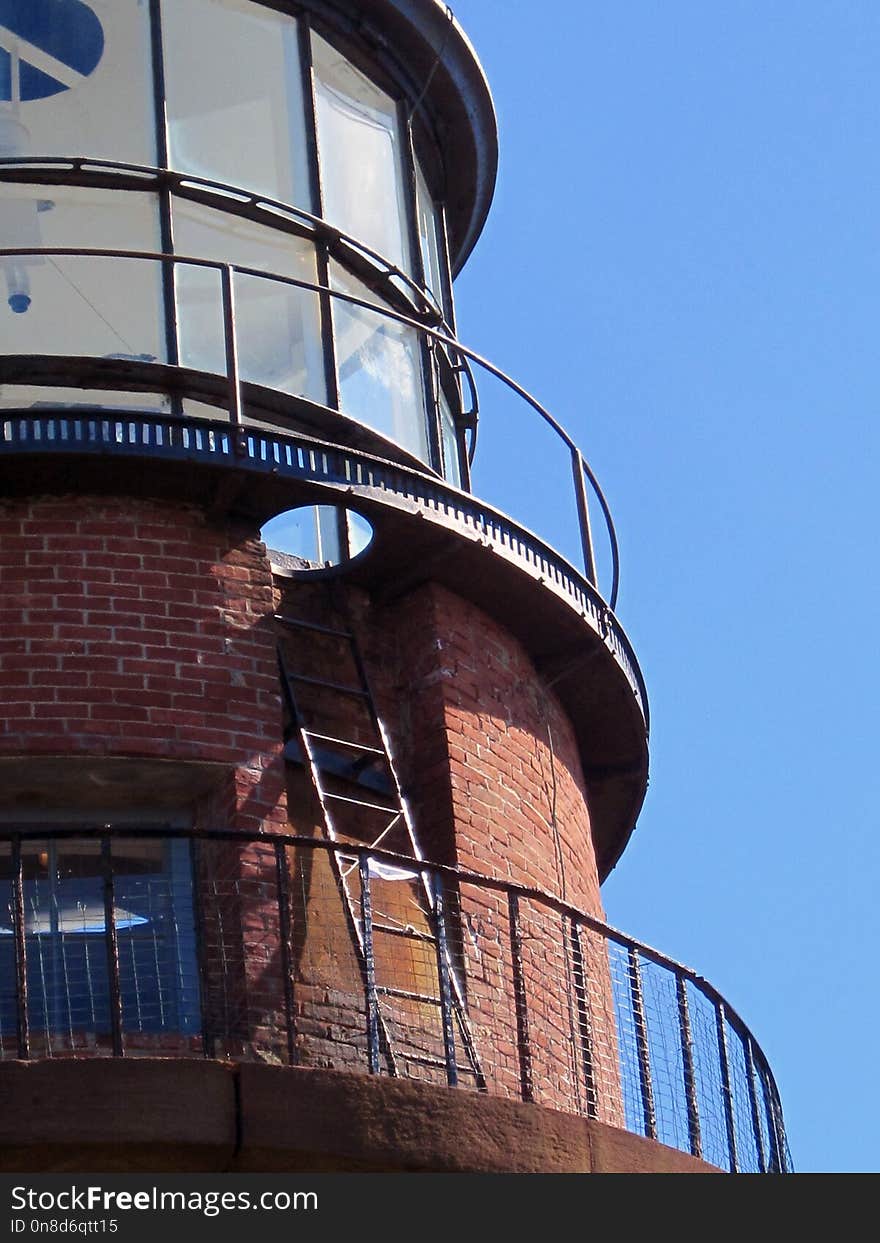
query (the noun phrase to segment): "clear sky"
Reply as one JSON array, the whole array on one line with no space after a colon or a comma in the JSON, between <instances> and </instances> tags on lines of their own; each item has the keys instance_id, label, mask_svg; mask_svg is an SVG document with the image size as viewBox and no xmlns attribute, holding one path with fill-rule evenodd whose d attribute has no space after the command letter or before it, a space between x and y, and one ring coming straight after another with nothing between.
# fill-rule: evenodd
<instances>
[{"instance_id":1,"label":"clear sky","mask_svg":"<svg viewBox=\"0 0 880 1243\"><path fill-rule=\"evenodd\" d=\"M880 693L877 543L880 383L880 7L875 0L624 0L550 0L540 7L515 0L459 0L453 8L486 66L499 114L502 156L496 199L486 230L456 288L460 336L533 390L576 435L611 499L622 547L623 583L618 615L635 645L648 685L653 715L651 785L637 831L604 892L609 921L697 968L740 1010L767 1054L780 1086L796 1169L878 1171L878 814L877 709ZM487 384L477 489L574 552L566 533L566 466Z\"/></svg>"}]
</instances>

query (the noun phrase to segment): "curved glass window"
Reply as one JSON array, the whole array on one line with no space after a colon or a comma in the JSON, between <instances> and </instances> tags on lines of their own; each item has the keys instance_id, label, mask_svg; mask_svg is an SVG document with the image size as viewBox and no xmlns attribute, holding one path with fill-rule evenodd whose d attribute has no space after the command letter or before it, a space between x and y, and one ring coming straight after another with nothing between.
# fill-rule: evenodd
<instances>
[{"instance_id":1,"label":"curved glass window","mask_svg":"<svg viewBox=\"0 0 880 1243\"><path fill-rule=\"evenodd\" d=\"M390 438L424 461L429 460L421 347L416 331L390 318L335 298L333 312L341 411ZM331 265L331 282L334 288L369 302L378 303L376 295L337 264Z\"/></svg>"},{"instance_id":2,"label":"curved glass window","mask_svg":"<svg viewBox=\"0 0 880 1243\"><path fill-rule=\"evenodd\" d=\"M158 261L111 256L37 255L0 258L0 323L4 353L86 357L143 362L164 362L166 357L161 265ZM71 247L155 252L161 250L157 200L151 193L125 193L71 186L37 186L0 182L0 246ZM157 399L134 393L123 399L113 396L113 406L155 407ZM54 388L51 394L54 403L75 404L84 400L83 390ZM13 401L20 386L3 385L0 396L6 405ZM23 403L32 404L31 395Z\"/></svg>"},{"instance_id":3,"label":"curved glass window","mask_svg":"<svg viewBox=\"0 0 880 1243\"><path fill-rule=\"evenodd\" d=\"M458 481L454 381L442 386L431 350L417 330L384 315L270 278L275 275L318 285L328 270L332 289L375 303L412 307L408 278L420 278L439 308L450 310L443 226L423 167L412 163L404 106L301 20L257 0L0 0L0 172L0 250L63 248L174 254L255 270L232 274L236 352L240 379L324 405L337 404L327 385L336 370L339 409ZM172 362L221 376L228 372L221 269L119 256L29 254L0 256L0 349L9 354L81 357L142 364ZM0 409L43 404L159 409L170 406L170 395L52 387L58 366L44 361L24 385L0 387ZM289 213L259 213L234 189L317 213L406 274L389 280L380 263L371 284L368 257L353 258L358 275L329 257L323 233L301 238ZM209 199L192 187L127 171L116 189L76 186L74 180L114 184L116 175L94 167L101 160L154 168L163 162L183 177L200 177L233 189ZM90 368L95 384L152 384L140 370L107 366ZM58 160L28 185L16 160ZM155 386L173 388L157 367ZM68 170L67 157L86 162Z\"/></svg>"},{"instance_id":4,"label":"curved glass window","mask_svg":"<svg viewBox=\"0 0 880 1243\"><path fill-rule=\"evenodd\" d=\"M324 218L366 244L406 271L411 270L401 152L401 136L396 102L366 78L324 39L312 34L312 50L316 113Z\"/></svg>"},{"instance_id":5,"label":"curved glass window","mask_svg":"<svg viewBox=\"0 0 880 1243\"><path fill-rule=\"evenodd\" d=\"M0 0L0 159L33 156L83 156L154 165L156 157L149 6L137 0L9 0Z\"/></svg>"},{"instance_id":6,"label":"curved glass window","mask_svg":"<svg viewBox=\"0 0 880 1243\"><path fill-rule=\"evenodd\" d=\"M241 378L322 403L327 401L320 321L319 295L277 281L236 273L234 279L236 337ZM314 245L309 241L176 197L172 205L176 250L182 254L224 262L317 283ZM175 271L181 363L196 369L223 373L226 369L219 271L180 264Z\"/></svg>"},{"instance_id":7,"label":"curved glass window","mask_svg":"<svg viewBox=\"0 0 880 1243\"><path fill-rule=\"evenodd\" d=\"M425 286L438 308L445 311L445 286L443 276L443 248L437 212L428 185L418 160L415 167L416 177L416 211L419 239Z\"/></svg>"},{"instance_id":8,"label":"curved glass window","mask_svg":"<svg viewBox=\"0 0 880 1243\"><path fill-rule=\"evenodd\" d=\"M309 209L311 205L297 24L293 18L249 0L171 0L162 11L167 107L169 160L171 167Z\"/></svg>"}]
</instances>

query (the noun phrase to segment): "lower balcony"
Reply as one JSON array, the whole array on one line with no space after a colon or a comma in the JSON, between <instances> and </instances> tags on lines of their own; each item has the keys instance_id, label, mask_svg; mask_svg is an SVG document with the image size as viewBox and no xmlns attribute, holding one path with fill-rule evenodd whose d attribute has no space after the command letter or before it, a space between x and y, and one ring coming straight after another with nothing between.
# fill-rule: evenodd
<instances>
[{"instance_id":1,"label":"lower balcony","mask_svg":"<svg viewBox=\"0 0 880 1243\"><path fill-rule=\"evenodd\" d=\"M41 1074L54 1076L48 1090L63 1140L64 1098L70 1112L97 1110L102 1083L138 1110L140 1098L173 1091L178 1112L215 1091L239 1102L261 1099L270 1112L308 1117L320 1128L322 1110L372 1118L364 1133L405 1146L406 1121L424 1109L454 1136L465 1127L527 1137L538 1127L550 1150L577 1144L565 1128L588 1128L595 1147L630 1133L646 1169L661 1144L730 1172L790 1172L791 1166L779 1097L769 1066L752 1034L719 994L695 973L547 894L476 875L321 838L247 835L222 831L100 827L5 832L0 842L0 1059L12 1136L17 1101L32 1125ZM290 1073L307 1069L288 1104ZM102 1077L93 1059L112 1059L113 1073ZM211 1124L216 1139L225 1124L219 1115Z\"/></svg>"}]
</instances>

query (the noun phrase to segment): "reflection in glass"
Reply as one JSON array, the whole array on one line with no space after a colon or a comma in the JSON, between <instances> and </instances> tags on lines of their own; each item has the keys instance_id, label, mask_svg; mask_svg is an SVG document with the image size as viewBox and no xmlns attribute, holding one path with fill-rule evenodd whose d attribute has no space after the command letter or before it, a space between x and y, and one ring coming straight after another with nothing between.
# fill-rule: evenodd
<instances>
[{"instance_id":1,"label":"reflection in glass","mask_svg":"<svg viewBox=\"0 0 880 1243\"><path fill-rule=\"evenodd\" d=\"M83 356L145 363L166 361L161 266L158 262L108 256L36 255L0 261L6 298L0 297L0 324L4 353ZM11 238L26 217L31 220L34 236L22 244L38 246L153 251L161 250L157 203L154 195L134 192L118 193L72 186L34 186L0 182L0 245L13 245ZM52 405L82 404L86 399L81 389L46 389L43 401ZM162 401L132 392L122 404L115 394L98 404L155 409ZM2 386L0 400L8 405L16 386ZM26 305L12 301L26 298Z\"/></svg>"},{"instance_id":2,"label":"reflection in glass","mask_svg":"<svg viewBox=\"0 0 880 1243\"><path fill-rule=\"evenodd\" d=\"M248 0L164 0L163 15L170 166L174 168L309 209L310 198L297 27L293 18Z\"/></svg>"},{"instance_id":3,"label":"reflection in glass","mask_svg":"<svg viewBox=\"0 0 880 1243\"><path fill-rule=\"evenodd\" d=\"M28 840L22 846L23 894L29 1025L38 1052L91 1047L96 1037L109 1035L111 1024L103 871L100 842L80 839ZM114 912L117 934L123 1027L128 1033L193 1032L199 1025L199 999L188 844L182 841L157 842L133 839L113 842ZM6 1039L17 1030L11 859L7 847L0 858L5 899L0 910L0 959L3 985L0 989L0 1031Z\"/></svg>"},{"instance_id":4,"label":"reflection in glass","mask_svg":"<svg viewBox=\"0 0 880 1243\"><path fill-rule=\"evenodd\" d=\"M321 336L319 298L315 293L257 277L237 274L234 279L236 335L241 378L325 404L326 389ZM173 212L176 249L185 255L222 261L315 283L317 278L313 243L182 199L174 199ZM226 369L219 272L215 270L178 264L176 278L181 365L223 374Z\"/></svg>"},{"instance_id":5,"label":"reflection in glass","mask_svg":"<svg viewBox=\"0 0 880 1243\"><path fill-rule=\"evenodd\" d=\"M336 298L333 309L341 411L397 442L423 461L429 461L425 406L425 394L419 341L416 331L386 316L347 303ZM378 302L376 295L337 264L331 266L332 287L372 303Z\"/></svg>"},{"instance_id":6,"label":"reflection in glass","mask_svg":"<svg viewBox=\"0 0 880 1243\"><path fill-rule=\"evenodd\" d=\"M458 437L452 408L442 388L438 383L438 403L440 418L440 429L443 457L443 473L446 478L457 487L461 487L461 471L459 457Z\"/></svg>"},{"instance_id":7,"label":"reflection in glass","mask_svg":"<svg viewBox=\"0 0 880 1243\"><path fill-rule=\"evenodd\" d=\"M444 294L442 250L436 209L421 167L416 161L416 206L418 230L426 289L439 309L444 310Z\"/></svg>"},{"instance_id":8,"label":"reflection in glass","mask_svg":"<svg viewBox=\"0 0 880 1243\"><path fill-rule=\"evenodd\" d=\"M261 538L271 550L294 556L309 564L303 568L323 568L341 564L365 551L373 537L373 528L369 521L355 511L331 505L301 506L278 516L268 522L261 531Z\"/></svg>"},{"instance_id":9,"label":"reflection in glass","mask_svg":"<svg viewBox=\"0 0 880 1243\"><path fill-rule=\"evenodd\" d=\"M149 6L136 0L56 0L37 4L34 0L2 0L0 7L0 156L83 156L150 165L156 163Z\"/></svg>"},{"instance_id":10,"label":"reflection in glass","mask_svg":"<svg viewBox=\"0 0 880 1243\"><path fill-rule=\"evenodd\" d=\"M406 200L400 155L401 143L396 102L367 79L323 39L312 34L312 48L324 218L381 254L407 272L411 269L406 226Z\"/></svg>"}]
</instances>

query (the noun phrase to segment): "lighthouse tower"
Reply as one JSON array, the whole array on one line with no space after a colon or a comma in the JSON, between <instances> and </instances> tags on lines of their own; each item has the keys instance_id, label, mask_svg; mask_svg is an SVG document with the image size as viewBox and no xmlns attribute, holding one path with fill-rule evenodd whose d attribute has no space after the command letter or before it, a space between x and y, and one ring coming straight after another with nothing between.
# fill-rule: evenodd
<instances>
[{"instance_id":1,"label":"lighthouse tower","mask_svg":"<svg viewBox=\"0 0 880 1243\"><path fill-rule=\"evenodd\" d=\"M457 339L451 285L482 230L493 192L498 141L491 96L477 57L445 3L416 0L0 0L0 851L0 1169L87 1170L786 1171L789 1160L778 1093L760 1046L729 1004L701 977L605 924L599 885L624 851L646 791L648 704L639 664L617 617L617 547L609 509L580 447L535 399ZM583 563L576 566L472 491L482 371L491 373L562 445Z\"/></svg>"}]
</instances>

